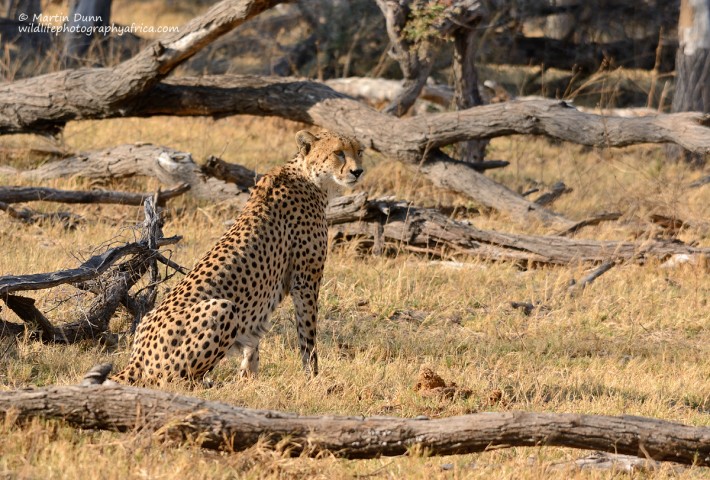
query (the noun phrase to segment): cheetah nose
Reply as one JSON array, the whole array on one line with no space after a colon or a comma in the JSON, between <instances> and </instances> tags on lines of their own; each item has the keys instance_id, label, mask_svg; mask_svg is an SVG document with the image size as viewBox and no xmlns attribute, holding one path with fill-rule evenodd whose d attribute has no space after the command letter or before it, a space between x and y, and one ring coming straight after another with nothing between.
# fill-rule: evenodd
<instances>
[{"instance_id":1,"label":"cheetah nose","mask_svg":"<svg viewBox=\"0 0 710 480\"><path fill-rule=\"evenodd\" d=\"M350 170L350 172L356 179L360 177L360 176L363 172L363 169L359 168L355 170Z\"/></svg>"}]
</instances>

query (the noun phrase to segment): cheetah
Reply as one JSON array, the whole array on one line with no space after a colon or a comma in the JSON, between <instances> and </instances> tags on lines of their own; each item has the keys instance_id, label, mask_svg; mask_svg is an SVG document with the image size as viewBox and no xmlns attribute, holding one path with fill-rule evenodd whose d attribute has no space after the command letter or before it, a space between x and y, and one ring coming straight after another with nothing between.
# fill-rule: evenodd
<instances>
[{"instance_id":1,"label":"cheetah","mask_svg":"<svg viewBox=\"0 0 710 480\"><path fill-rule=\"evenodd\" d=\"M136 384L153 384L179 379L199 382L231 349L242 354L240 373L242 377L256 375L259 364L259 340L270 328L270 316L286 295L290 293L294 304L301 359L307 375L312 377L318 373L316 346L316 327L319 291L327 250L326 206L329 198L345 187L353 187L364 173L361 163L362 147L357 140L329 132L314 134L304 130L296 134L298 153L291 161L266 173L255 186L243 210L234 224L217 243L169 293L162 302L141 321L136 332L130 358L126 367L111 378L119 383Z\"/></svg>"}]
</instances>

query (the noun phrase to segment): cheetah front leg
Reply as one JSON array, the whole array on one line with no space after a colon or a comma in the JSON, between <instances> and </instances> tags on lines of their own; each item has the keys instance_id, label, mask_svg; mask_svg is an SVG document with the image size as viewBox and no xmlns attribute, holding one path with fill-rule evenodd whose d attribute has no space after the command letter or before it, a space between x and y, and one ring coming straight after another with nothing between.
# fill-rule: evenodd
<instances>
[{"instance_id":1,"label":"cheetah front leg","mask_svg":"<svg viewBox=\"0 0 710 480\"><path fill-rule=\"evenodd\" d=\"M320 279L316 280L309 278L309 282L301 282L296 279L292 284L290 293L294 304L301 357L304 369L307 375L312 378L318 374L318 364L316 348L316 328L318 308L318 299Z\"/></svg>"}]
</instances>

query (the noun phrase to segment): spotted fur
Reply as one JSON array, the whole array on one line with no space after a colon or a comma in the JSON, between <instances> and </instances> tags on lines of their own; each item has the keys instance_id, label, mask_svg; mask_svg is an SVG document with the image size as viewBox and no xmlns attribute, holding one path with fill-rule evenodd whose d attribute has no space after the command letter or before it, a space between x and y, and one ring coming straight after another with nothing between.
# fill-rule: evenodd
<instances>
[{"instance_id":1,"label":"spotted fur","mask_svg":"<svg viewBox=\"0 0 710 480\"><path fill-rule=\"evenodd\" d=\"M259 362L259 340L270 328L270 316L286 295L290 293L294 303L301 358L307 375L317 375L316 330L319 291L327 249L326 205L329 197L343 186L353 186L360 179L362 147L356 140L329 132L314 134L301 130L296 137L299 151L293 160L268 172L256 185L245 207L233 226L166 297L161 304L143 319L137 330L129 363L113 380L133 384L157 383L179 378L199 381L233 348L244 354L240 372L243 376L257 374Z\"/></svg>"}]
</instances>

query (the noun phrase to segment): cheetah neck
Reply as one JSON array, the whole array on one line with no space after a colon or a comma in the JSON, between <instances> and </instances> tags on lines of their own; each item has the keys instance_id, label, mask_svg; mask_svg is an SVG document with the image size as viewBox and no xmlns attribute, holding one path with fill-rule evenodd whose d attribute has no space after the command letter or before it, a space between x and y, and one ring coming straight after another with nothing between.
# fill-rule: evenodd
<instances>
[{"instance_id":1,"label":"cheetah neck","mask_svg":"<svg viewBox=\"0 0 710 480\"><path fill-rule=\"evenodd\" d=\"M342 190L342 187L333 181L331 177L320 177L314 174L308 166L305 157L300 152L288 163L294 172L316 186L325 193L328 202L331 199L340 195Z\"/></svg>"}]
</instances>

